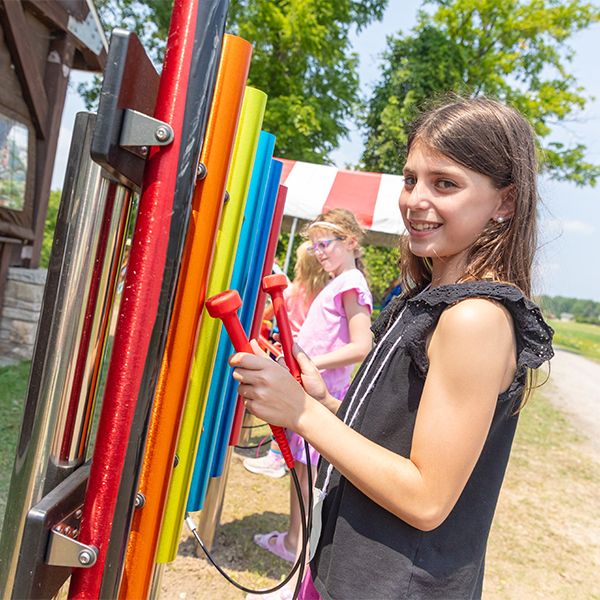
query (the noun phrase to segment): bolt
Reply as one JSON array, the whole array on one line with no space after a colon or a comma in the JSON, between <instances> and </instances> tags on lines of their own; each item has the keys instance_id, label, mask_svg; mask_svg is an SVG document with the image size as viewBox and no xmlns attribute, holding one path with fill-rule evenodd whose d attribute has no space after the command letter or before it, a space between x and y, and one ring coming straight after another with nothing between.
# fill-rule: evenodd
<instances>
[{"instance_id":1,"label":"bolt","mask_svg":"<svg viewBox=\"0 0 600 600\"><path fill-rule=\"evenodd\" d=\"M158 141L163 142L167 141L170 137L170 133L168 129L164 126L160 126L156 129L155 133L155 137Z\"/></svg>"},{"instance_id":2,"label":"bolt","mask_svg":"<svg viewBox=\"0 0 600 600\"><path fill-rule=\"evenodd\" d=\"M63 532L61 532L65 535L70 537L72 534L72 528L69 526L65 526Z\"/></svg>"},{"instance_id":3,"label":"bolt","mask_svg":"<svg viewBox=\"0 0 600 600\"><path fill-rule=\"evenodd\" d=\"M74 515L75 519L80 520L82 516L82 511L81 509L77 509Z\"/></svg>"},{"instance_id":4,"label":"bolt","mask_svg":"<svg viewBox=\"0 0 600 600\"><path fill-rule=\"evenodd\" d=\"M92 554L89 550L83 550L78 554L78 559L81 565L86 566L91 564L94 558Z\"/></svg>"},{"instance_id":5,"label":"bolt","mask_svg":"<svg viewBox=\"0 0 600 600\"><path fill-rule=\"evenodd\" d=\"M136 509L142 508L145 505L146 499L143 493L139 492L137 492L135 498L134 505Z\"/></svg>"},{"instance_id":6,"label":"bolt","mask_svg":"<svg viewBox=\"0 0 600 600\"><path fill-rule=\"evenodd\" d=\"M140 151L143 156L147 156L148 152L148 147L146 146L141 146L140 149Z\"/></svg>"},{"instance_id":7,"label":"bolt","mask_svg":"<svg viewBox=\"0 0 600 600\"><path fill-rule=\"evenodd\" d=\"M207 174L207 168L205 164L200 162L199 161L197 168L196 177L197 181L205 178Z\"/></svg>"}]
</instances>

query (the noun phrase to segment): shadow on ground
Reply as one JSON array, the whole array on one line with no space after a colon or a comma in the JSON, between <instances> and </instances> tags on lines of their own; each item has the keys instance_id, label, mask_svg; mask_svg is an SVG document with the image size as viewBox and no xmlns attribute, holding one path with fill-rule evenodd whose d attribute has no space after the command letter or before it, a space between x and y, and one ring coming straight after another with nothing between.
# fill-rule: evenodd
<instances>
[{"instance_id":1,"label":"shadow on ground","mask_svg":"<svg viewBox=\"0 0 600 600\"><path fill-rule=\"evenodd\" d=\"M277 580L288 575L292 565L256 545L253 541L254 534L275 531L283 531L287 528L288 516L284 514L270 511L265 511L260 513L254 513L231 521L220 526L211 554L217 564L226 570L244 571L250 569L257 575ZM189 536L180 543L177 556L183 556L204 558L204 554L193 537Z\"/></svg>"}]
</instances>

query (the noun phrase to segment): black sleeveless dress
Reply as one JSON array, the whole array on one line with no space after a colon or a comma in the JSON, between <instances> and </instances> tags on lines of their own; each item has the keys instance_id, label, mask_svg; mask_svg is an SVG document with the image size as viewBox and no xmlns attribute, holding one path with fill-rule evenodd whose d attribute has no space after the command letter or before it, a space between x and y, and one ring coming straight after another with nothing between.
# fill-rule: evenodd
<instances>
[{"instance_id":1,"label":"black sleeveless dress","mask_svg":"<svg viewBox=\"0 0 600 600\"><path fill-rule=\"evenodd\" d=\"M408 300L398 299L390 304L374 324L375 345L372 353L381 345L378 355L363 379L370 358L365 359L340 408L339 417L343 419L356 387L363 378L362 387L373 385L357 413L352 427L371 440L405 457L409 457L416 415L428 367L426 340L446 307L462 300L475 297L488 298L502 303L512 316L517 341L517 368L515 377L508 390L499 396L489 433L476 466L452 512L440 526L429 532L417 530L373 502L336 471L332 473L323 507L321 536L311 569L314 585L323 598L340 600L435 599L449 600L481 597L486 544L518 419L515 411L522 399L528 368L536 368L552 357L552 330L544 321L539 309L514 286L492 282L479 281L432 288ZM321 459L316 487L322 488L328 463ZM391 358L375 378L376 373L391 351Z\"/></svg>"}]
</instances>

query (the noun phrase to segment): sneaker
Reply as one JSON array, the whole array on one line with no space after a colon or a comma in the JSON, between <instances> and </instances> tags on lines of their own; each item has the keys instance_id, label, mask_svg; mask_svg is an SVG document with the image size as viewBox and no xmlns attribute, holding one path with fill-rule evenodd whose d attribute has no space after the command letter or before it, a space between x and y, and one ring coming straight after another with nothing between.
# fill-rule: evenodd
<instances>
[{"instance_id":1,"label":"sneaker","mask_svg":"<svg viewBox=\"0 0 600 600\"><path fill-rule=\"evenodd\" d=\"M272 478L282 478L286 473L286 467L285 462L282 456L271 451L268 451L266 455L256 458L247 458L243 460L243 466L249 471L256 474L262 474Z\"/></svg>"}]
</instances>

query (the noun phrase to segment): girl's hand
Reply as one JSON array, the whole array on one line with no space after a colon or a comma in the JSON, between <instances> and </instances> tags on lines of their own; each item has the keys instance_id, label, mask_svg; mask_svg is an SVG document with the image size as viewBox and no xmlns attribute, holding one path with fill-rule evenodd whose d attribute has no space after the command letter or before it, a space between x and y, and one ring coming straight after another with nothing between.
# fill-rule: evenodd
<instances>
[{"instance_id":1,"label":"girl's hand","mask_svg":"<svg viewBox=\"0 0 600 600\"><path fill-rule=\"evenodd\" d=\"M297 361L302 373L302 383L305 391L311 396L321 403L325 403L329 394L320 372L315 365L298 344L294 343L293 348L293 354Z\"/></svg>"},{"instance_id":2,"label":"girl's hand","mask_svg":"<svg viewBox=\"0 0 600 600\"><path fill-rule=\"evenodd\" d=\"M239 384L238 392L244 400L248 410L257 417L273 425L277 425L298 431L300 419L309 402L314 401L291 375L288 370L269 358L262 351L255 340L251 340L251 345L255 354L243 353L237 353L230 358L230 365L234 368L233 377Z\"/></svg>"}]
</instances>

